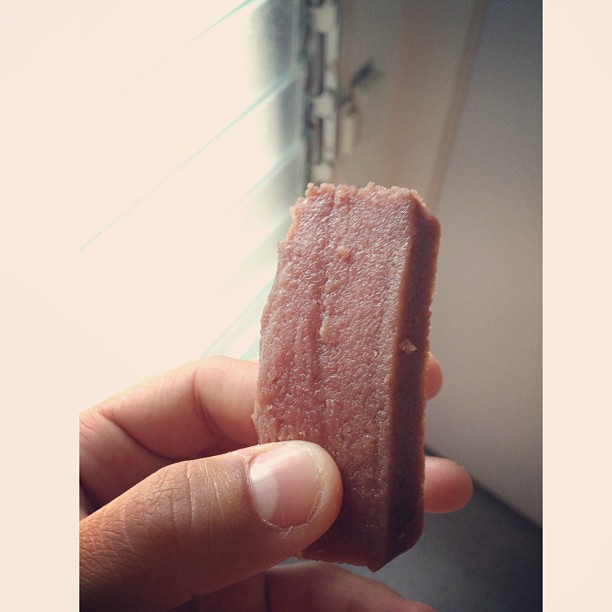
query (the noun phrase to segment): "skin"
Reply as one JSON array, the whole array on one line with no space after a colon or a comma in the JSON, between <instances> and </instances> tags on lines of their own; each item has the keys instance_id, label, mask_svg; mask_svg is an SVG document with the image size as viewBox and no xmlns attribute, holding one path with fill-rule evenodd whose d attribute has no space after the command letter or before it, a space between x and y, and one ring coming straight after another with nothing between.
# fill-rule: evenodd
<instances>
[{"instance_id":1,"label":"skin","mask_svg":"<svg viewBox=\"0 0 612 612\"><path fill-rule=\"evenodd\" d=\"M80 423L81 520L80 525L80 585L81 609L164 610L306 611L431 610L427 605L407 601L382 584L355 575L332 564L301 563L276 566L281 561L298 553L324 533L334 521L342 500L341 480L334 462L324 450L312 443L290 442L259 446L251 417L255 399L257 364L217 356L187 364L109 399L82 413ZM263 520L252 502L249 469L254 460L280 445L301 445L317 466L317 493L309 518L296 525L280 527ZM425 480L425 506L427 512L450 512L465 506L473 492L470 476L452 460L427 457ZM425 389L428 400L438 392L442 383L440 364L430 355Z\"/></svg>"}]
</instances>

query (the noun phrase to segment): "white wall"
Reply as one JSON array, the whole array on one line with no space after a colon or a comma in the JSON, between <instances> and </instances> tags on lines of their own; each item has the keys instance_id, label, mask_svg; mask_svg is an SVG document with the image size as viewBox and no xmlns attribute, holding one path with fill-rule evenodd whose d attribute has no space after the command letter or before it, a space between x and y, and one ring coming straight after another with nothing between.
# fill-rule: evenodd
<instances>
[{"instance_id":1,"label":"white wall","mask_svg":"<svg viewBox=\"0 0 612 612\"><path fill-rule=\"evenodd\" d=\"M444 391L428 406L427 445L434 451L458 460L468 468L476 480L539 524L542 515L541 324L541 7L539 1L487 2L390 2L372 3L353 1L342 3L349 30L345 30L346 74L370 56L387 76L363 95L362 110L367 112L358 149L338 165L337 180L360 183L370 180L416 188L433 207L442 222L442 242L432 327L432 348L442 363L445 375Z\"/></svg>"},{"instance_id":2,"label":"white wall","mask_svg":"<svg viewBox=\"0 0 612 612\"><path fill-rule=\"evenodd\" d=\"M372 180L382 185L395 184L413 186L433 206L431 198L440 179L438 163L446 143L447 121L452 112L464 48L468 42L475 3L471 1L430 2L391 0L372 2L368 0L346 0L340 2L342 18L341 79L346 86L355 71L371 59L382 76L366 90L357 92L356 101L360 116L360 137L358 146L350 156L340 158L336 166L335 181L362 183Z\"/></svg>"}]
</instances>

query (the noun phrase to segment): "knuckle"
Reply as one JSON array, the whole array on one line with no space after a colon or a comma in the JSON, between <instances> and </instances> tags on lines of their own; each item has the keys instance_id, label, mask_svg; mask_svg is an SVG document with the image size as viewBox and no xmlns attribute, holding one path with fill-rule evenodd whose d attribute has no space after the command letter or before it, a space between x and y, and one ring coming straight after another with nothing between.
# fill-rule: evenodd
<instances>
[{"instance_id":1,"label":"knuckle","mask_svg":"<svg viewBox=\"0 0 612 612\"><path fill-rule=\"evenodd\" d=\"M149 555L154 554L157 550L162 557L170 551L180 549L189 538L193 524L193 508L191 488L188 472L188 462L182 462L160 470L146 480L142 487L126 509L126 517L124 521L129 541L136 552L142 551Z\"/></svg>"}]
</instances>

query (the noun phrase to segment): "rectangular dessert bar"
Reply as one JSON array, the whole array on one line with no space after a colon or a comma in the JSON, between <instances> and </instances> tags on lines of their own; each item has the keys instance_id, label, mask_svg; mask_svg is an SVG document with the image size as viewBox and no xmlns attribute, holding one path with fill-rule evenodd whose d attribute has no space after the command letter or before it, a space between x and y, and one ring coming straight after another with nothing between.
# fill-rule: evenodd
<instances>
[{"instance_id":1,"label":"rectangular dessert bar","mask_svg":"<svg viewBox=\"0 0 612 612\"><path fill-rule=\"evenodd\" d=\"M414 191L397 187L386 188L370 184L361 189L344 185L326 185L310 186L292 209L293 222L286 239L280 244L276 278L262 316L259 378L254 420L260 443L301 438L320 444L334 457L342 475L344 496L339 518L325 535L302 553L305 558L352 563L376 570L416 543L423 529L424 417L423 381L427 358L430 312L440 231L439 224Z\"/></svg>"}]
</instances>

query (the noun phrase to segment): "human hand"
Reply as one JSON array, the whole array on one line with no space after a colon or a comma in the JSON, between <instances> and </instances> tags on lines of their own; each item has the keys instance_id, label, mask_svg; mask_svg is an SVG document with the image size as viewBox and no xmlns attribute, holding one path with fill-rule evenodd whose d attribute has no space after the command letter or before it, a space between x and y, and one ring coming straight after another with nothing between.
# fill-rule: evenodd
<instances>
[{"instance_id":1,"label":"human hand","mask_svg":"<svg viewBox=\"0 0 612 612\"><path fill-rule=\"evenodd\" d=\"M430 607L405 600L384 585L325 563L274 565L298 553L321 536L333 523L341 505L342 489L338 468L321 446L298 441L259 445L251 417L255 399L257 364L217 356L188 364L111 398L81 414L80 438L81 515L80 530L80 592L82 609L275 611L326 610L386 610L425 611ZM470 498L473 484L465 471L449 460L427 457L425 471L425 507L427 512L448 512L461 508ZM434 397L441 385L441 369L435 358L430 358L426 387L426 398Z\"/></svg>"}]
</instances>

